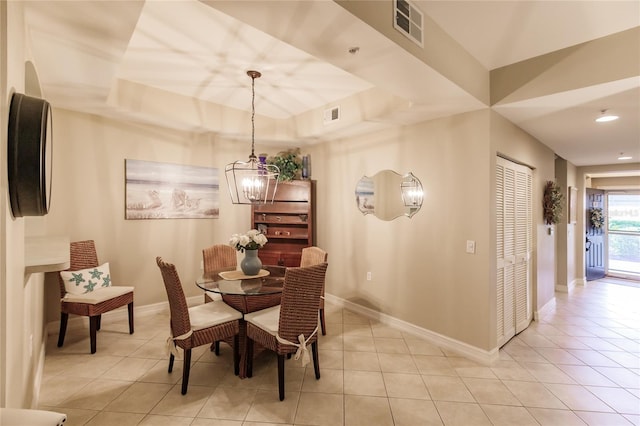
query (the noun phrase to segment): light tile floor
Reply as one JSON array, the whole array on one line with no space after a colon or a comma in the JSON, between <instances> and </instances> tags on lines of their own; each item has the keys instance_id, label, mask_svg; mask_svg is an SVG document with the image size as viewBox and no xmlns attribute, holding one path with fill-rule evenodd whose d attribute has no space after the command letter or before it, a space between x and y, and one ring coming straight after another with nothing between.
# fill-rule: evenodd
<instances>
[{"instance_id":1,"label":"light tile floor","mask_svg":"<svg viewBox=\"0 0 640 426\"><path fill-rule=\"evenodd\" d=\"M293 359L286 361L286 400L278 401L275 355L263 352L254 363L254 378L241 380L232 373L229 346L221 345L221 357L216 357L204 346L195 351L187 396L180 395L181 361L177 360L173 374L168 374L164 347L168 324L168 313L136 317L136 334L128 336L126 321L104 320L98 336L98 352L94 355L88 354L89 344L86 330L69 330L64 348L56 348L57 334L49 337L38 408L67 413L69 425L187 425L208 426L273 425L455 425L640 425L640 286L611 284L617 280L604 279L564 294L558 292L556 308L513 339L500 350L500 360L492 366L481 365L415 337L335 306L327 305L327 335L320 339L321 380L315 381L312 364L303 369Z\"/></svg>"}]
</instances>

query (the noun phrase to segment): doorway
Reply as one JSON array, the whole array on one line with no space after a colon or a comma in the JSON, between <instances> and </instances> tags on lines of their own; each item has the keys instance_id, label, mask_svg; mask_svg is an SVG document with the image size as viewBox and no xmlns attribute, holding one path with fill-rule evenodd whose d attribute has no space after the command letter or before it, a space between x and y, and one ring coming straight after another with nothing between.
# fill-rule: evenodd
<instances>
[{"instance_id":1,"label":"doorway","mask_svg":"<svg viewBox=\"0 0 640 426\"><path fill-rule=\"evenodd\" d=\"M527 328L533 317L531 297L531 264L533 217L532 212L532 171L527 167L499 157L496 161L496 232L497 264L496 298L497 316L496 326L498 347L502 346L514 336Z\"/></svg>"},{"instance_id":2,"label":"doorway","mask_svg":"<svg viewBox=\"0 0 640 426\"><path fill-rule=\"evenodd\" d=\"M585 231L586 235L585 244L585 252L586 281L596 280L604 277L606 273L605 266L605 230L604 221L600 221L594 222L593 218L599 217L606 218L605 199L605 191L597 189L587 188L586 192L588 209L586 210Z\"/></svg>"}]
</instances>

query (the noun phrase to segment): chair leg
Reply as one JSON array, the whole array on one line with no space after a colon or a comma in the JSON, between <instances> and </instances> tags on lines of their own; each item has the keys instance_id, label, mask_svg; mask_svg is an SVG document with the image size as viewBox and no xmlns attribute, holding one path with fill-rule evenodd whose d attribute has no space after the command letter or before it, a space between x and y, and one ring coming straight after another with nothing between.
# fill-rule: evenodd
<instances>
[{"instance_id":1,"label":"chair leg","mask_svg":"<svg viewBox=\"0 0 640 426\"><path fill-rule=\"evenodd\" d=\"M129 333L132 334L134 333L134 311L133 302L128 303L128 308L129 328Z\"/></svg>"},{"instance_id":2,"label":"chair leg","mask_svg":"<svg viewBox=\"0 0 640 426\"><path fill-rule=\"evenodd\" d=\"M100 316L91 316L90 319L90 336L91 354L94 354L96 352L96 348L97 344L96 345L97 335L97 330L99 326Z\"/></svg>"},{"instance_id":3,"label":"chair leg","mask_svg":"<svg viewBox=\"0 0 640 426\"><path fill-rule=\"evenodd\" d=\"M175 361L175 357L172 352L170 355L169 362L168 373L171 373L173 369L174 359Z\"/></svg>"},{"instance_id":4,"label":"chair leg","mask_svg":"<svg viewBox=\"0 0 640 426\"><path fill-rule=\"evenodd\" d=\"M320 320L321 325L322 335L326 335L326 326L325 321L324 308L320 308L319 310Z\"/></svg>"},{"instance_id":5,"label":"chair leg","mask_svg":"<svg viewBox=\"0 0 640 426\"><path fill-rule=\"evenodd\" d=\"M245 350L246 374L248 378L252 378L253 362L253 347L254 343L252 339L248 338L246 344Z\"/></svg>"},{"instance_id":6,"label":"chair leg","mask_svg":"<svg viewBox=\"0 0 640 426\"><path fill-rule=\"evenodd\" d=\"M187 392L188 383L189 379L190 367L191 353L191 349L185 349L184 352L183 376L182 383L182 388L181 392L184 396Z\"/></svg>"},{"instance_id":7,"label":"chair leg","mask_svg":"<svg viewBox=\"0 0 640 426\"><path fill-rule=\"evenodd\" d=\"M239 348L239 336L237 333L234 337L233 344L233 352L234 368L234 372L237 377L239 374L240 355ZM219 342L215 342L218 343L219 345Z\"/></svg>"},{"instance_id":8,"label":"chair leg","mask_svg":"<svg viewBox=\"0 0 640 426\"><path fill-rule=\"evenodd\" d=\"M98 332L101 328L101 315L98 315L97 318L97 324L96 329Z\"/></svg>"},{"instance_id":9,"label":"chair leg","mask_svg":"<svg viewBox=\"0 0 640 426\"><path fill-rule=\"evenodd\" d=\"M60 328L59 333L59 337L57 346L62 347L64 342L68 320L69 313L61 313Z\"/></svg>"},{"instance_id":10,"label":"chair leg","mask_svg":"<svg viewBox=\"0 0 640 426\"><path fill-rule=\"evenodd\" d=\"M217 341L211 344L211 351L213 351L216 356L219 356L220 354L220 343L221 342Z\"/></svg>"},{"instance_id":11,"label":"chair leg","mask_svg":"<svg viewBox=\"0 0 640 426\"><path fill-rule=\"evenodd\" d=\"M285 359L284 355L280 354L278 354L278 379L279 393L279 397L280 401L283 401L285 397L284 388L285 385L284 380L284 370L285 366L284 363Z\"/></svg>"},{"instance_id":12,"label":"chair leg","mask_svg":"<svg viewBox=\"0 0 640 426\"><path fill-rule=\"evenodd\" d=\"M312 343L312 356L314 365L315 375L316 379L320 379L320 370L319 363L318 348L318 344L317 339L316 341Z\"/></svg>"}]
</instances>

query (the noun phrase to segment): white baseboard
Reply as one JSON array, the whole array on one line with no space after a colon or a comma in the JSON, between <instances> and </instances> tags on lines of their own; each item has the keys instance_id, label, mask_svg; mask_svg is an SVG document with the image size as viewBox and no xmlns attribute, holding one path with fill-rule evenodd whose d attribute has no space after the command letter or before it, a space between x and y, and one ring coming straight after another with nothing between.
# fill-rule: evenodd
<instances>
[{"instance_id":1,"label":"white baseboard","mask_svg":"<svg viewBox=\"0 0 640 426\"><path fill-rule=\"evenodd\" d=\"M134 317L143 316L154 314L160 312L164 312L169 310L169 306L168 301L148 305L138 306L134 305ZM85 316L70 315L67 325L67 329L82 328L89 328L89 319ZM102 315L103 319L119 320L128 318L128 311L126 306L113 310ZM46 329L47 335L59 334L60 320L48 322ZM205 298L201 295L186 298L188 306L195 306L203 303Z\"/></svg>"},{"instance_id":2,"label":"white baseboard","mask_svg":"<svg viewBox=\"0 0 640 426\"><path fill-rule=\"evenodd\" d=\"M552 299L548 301L545 305L536 311L534 313L534 320L539 323L540 318L543 317L554 310L556 305L556 299L554 296Z\"/></svg>"},{"instance_id":3,"label":"white baseboard","mask_svg":"<svg viewBox=\"0 0 640 426\"><path fill-rule=\"evenodd\" d=\"M40 345L39 358L36 366L36 370L33 375L34 379L32 384L33 388L31 393L32 397L30 404L30 409L36 409L38 408L41 385L44 372L44 368L46 348L46 336L44 336Z\"/></svg>"},{"instance_id":4,"label":"white baseboard","mask_svg":"<svg viewBox=\"0 0 640 426\"><path fill-rule=\"evenodd\" d=\"M429 330L404 321L388 315L335 296L330 294L325 294L325 300L328 302L375 320L405 332L424 339L435 345L457 353L463 356L485 365L490 365L499 359L499 348L487 351Z\"/></svg>"},{"instance_id":5,"label":"white baseboard","mask_svg":"<svg viewBox=\"0 0 640 426\"><path fill-rule=\"evenodd\" d=\"M354 303L327 293L324 298L328 302L378 321L402 331L424 339L435 345L457 353L482 364L489 365L497 361L499 357L498 348L487 351L429 330ZM151 315L159 312L168 311L168 301L134 308L134 316L140 316ZM104 319L127 319L127 314L126 306L102 315ZM73 315L68 322L68 328L83 327L88 327L88 318ZM58 334L60 321L55 321L47 324L47 334ZM190 307L203 303L203 295L198 295L186 299Z\"/></svg>"}]
</instances>

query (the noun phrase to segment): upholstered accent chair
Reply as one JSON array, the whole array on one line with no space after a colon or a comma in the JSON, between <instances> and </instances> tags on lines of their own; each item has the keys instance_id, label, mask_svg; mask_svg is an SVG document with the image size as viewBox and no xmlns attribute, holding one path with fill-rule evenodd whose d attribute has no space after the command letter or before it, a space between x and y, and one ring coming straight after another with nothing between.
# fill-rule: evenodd
<instances>
[{"instance_id":1,"label":"upholstered accent chair","mask_svg":"<svg viewBox=\"0 0 640 426\"><path fill-rule=\"evenodd\" d=\"M61 298L61 315L59 335L57 347L63 347L69 314L81 315L89 317L90 339L90 349L93 355L97 350L97 332L101 327L101 315L105 313L127 305L129 324L129 333L134 334L134 314L133 310L134 292L134 286L117 286L111 285L111 281L108 262L100 266L98 259L94 240L89 240L70 242L70 267L65 271L59 272L59 282Z\"/></svg>"}]
</instances>

